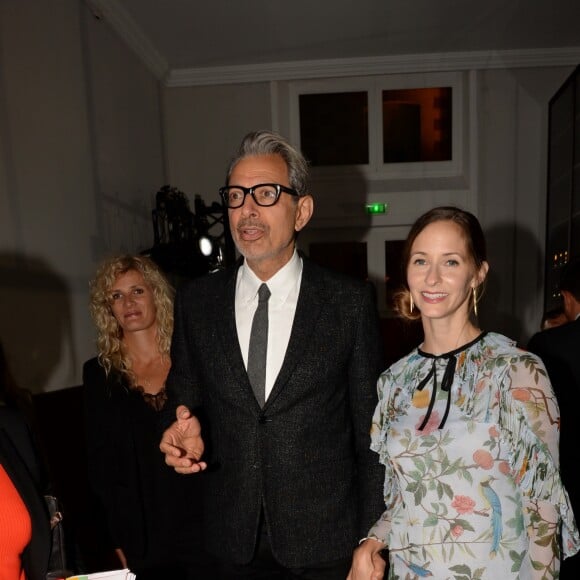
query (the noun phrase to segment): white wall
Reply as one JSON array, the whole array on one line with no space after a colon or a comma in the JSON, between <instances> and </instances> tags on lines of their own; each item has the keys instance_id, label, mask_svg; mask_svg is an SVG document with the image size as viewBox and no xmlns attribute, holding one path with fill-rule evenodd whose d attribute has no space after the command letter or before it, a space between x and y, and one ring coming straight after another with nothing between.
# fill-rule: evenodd
<instances>
[{"instance_id":1,"label":"white wall","mask_svg":"<svg viewBox=\"0 0 580 580\"><path fill-rule=\"evenodd\" d=\"M96 20L80 0L12 0L0 3L0 337L18 383L36 392L78 385L83 361L94 354L94 331L88 315L88 284L98 261L106 253L119 250L138 251L152 245L151 204L156 190L164 184L158 86L151 74L101 20Z\"/></svg>"},{"instance_id":2,"label":"white wall","mask_svg":"<svg viewBox=\"0 0 580 580\"><path fill-rule=\"evenodd\" d=\"M162 129L160 84L139 59L111 29L106 22L91 17L89 12L85 11L84 27L86 34L86 69L93 156L97 194L96 199L97 215L102 216L93 246L99 258L102 253L139 251L152 247L153 241L152 210L155 206L155 194L166 183Z\"/></svg>"},{"instance_id":3,"label":"white wall","mask_svg":"<svg viewBox=\"0 0 580 580\"><path fill-rule=\"evenodd\" d=\"M483 320L489 320L489 326L525 343L539 327L543 308L543 290L547 175L548 129L548 102L574 68L571 67L481 71L478 82L479 120L478 140L479 148L478 170L479 192L478 213L487 236L489 258L491 267L487 295L482 304Z\"/></svg>"},{"instance_id":4,"label":"white wall","mask_svg":"<svg viewBox=\"0 0 580 580\"><path fill-rule=\"evenodd\" d=\"M205 87L191 87L164 90L164 122L166 141L168 178L170 184L184 192L193 203L194 194L200 194L206 203L219 200L218 190L224 183L226 165L238 146L242 136L251 130L272 128L269 83L256 83Z\"/></svg>"}]
</instances>

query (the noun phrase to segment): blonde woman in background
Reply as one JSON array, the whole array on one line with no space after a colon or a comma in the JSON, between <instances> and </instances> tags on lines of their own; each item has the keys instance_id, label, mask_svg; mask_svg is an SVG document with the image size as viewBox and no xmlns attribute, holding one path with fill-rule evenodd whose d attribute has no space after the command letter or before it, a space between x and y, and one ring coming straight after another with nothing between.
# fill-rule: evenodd
<instances>
[{"instance_id":1,"label":"blonde woman in background","mask_svg":"<svg viewBox=\"0 0 580 580\"><path fill-rule=\"evenodd\" d=\"M170 346L173 327L173 289L154 262L145 256L120 255L106 260L101 264L91 285L90 311L96 326L98 356L86 362L83 368L87 451L89 479L106 517L111 549L115 551L121 566L130 568L141 580L164 578L174 574L180 578L204 578L205 555L202 548L201 519L201 481L181 477L166 466L158 447L158 419L166 400L165 383L171 365Z\"/></svg>"}]
</instances>

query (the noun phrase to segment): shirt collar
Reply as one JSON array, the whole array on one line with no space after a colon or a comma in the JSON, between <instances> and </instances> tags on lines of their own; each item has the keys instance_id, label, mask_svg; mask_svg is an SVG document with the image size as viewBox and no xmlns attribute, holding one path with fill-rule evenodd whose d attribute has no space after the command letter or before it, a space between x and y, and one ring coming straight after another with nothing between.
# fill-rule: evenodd
<instances>
[{"instance_id":1,"label":"shirt collar","mask_svg":"<svg viewBox=\"0 0 580 580\"><path fill-rule=\"evenodd\" d=\"M270 301L282 303L287 299L289 294L296 283L300 280L303 266L302 260L295 249L291 259L266 282L271 293ZM260 286L263 282L251 269L245 259L239 271L237 282L237 290L238 296L242 301L251 302L256 299L257 293Z\"/></svg>"}]
</instances>

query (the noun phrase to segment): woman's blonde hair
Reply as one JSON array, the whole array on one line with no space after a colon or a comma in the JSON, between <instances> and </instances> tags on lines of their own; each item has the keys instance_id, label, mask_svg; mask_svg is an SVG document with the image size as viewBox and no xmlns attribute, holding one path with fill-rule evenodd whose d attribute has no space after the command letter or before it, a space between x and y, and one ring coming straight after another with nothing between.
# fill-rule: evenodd
<instances>
[{"instance_id":1,"label":"woman's blonde hair","mask_svg":"<svg viewBox=\"0 0 580 580\"><path fill-rule=\"evenodd\" d=\"M90 282L90 312L97 329L97 342L98 358L107 374L113 369L123 373L133 382L134 378L129 359L123 349L123 332L114 315L110 305L112 288L117 278L131 270L141 274L145 283L152 291L156 309L157 339L159 352L164 356L169 357L170 346L173 329L173 308L174 290L156 264L145 256L124 254L108 258L98 267L95 278Z\"/></svg>"}]
</instances>

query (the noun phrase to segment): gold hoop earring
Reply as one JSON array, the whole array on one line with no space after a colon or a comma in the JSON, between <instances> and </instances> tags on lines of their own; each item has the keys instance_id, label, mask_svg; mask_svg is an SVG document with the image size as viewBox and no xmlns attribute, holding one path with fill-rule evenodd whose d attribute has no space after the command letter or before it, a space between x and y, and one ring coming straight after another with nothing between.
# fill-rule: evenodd
<instances>
[{"instance_id":1,"label":"gold hoop earring","mask_svg":"<svg viewBox=\"0 0 580 580\"><path fill-rule=\"evenodd\" d=\"M414 310L414 302L411 294L409 294L410 300L410 312L412 313Z\"/></svg>"},{"instance_id":2,"label":"gold hoop earring","mask_svg":"<svg viewBox=\"0 0 580 580\"><path fill-rule=\"evenodd\" d=\"M478 317L477 300L477 294L476 287L472 287L473 301L473 308L475 316Z\"/></svg>"}]
</instances>

